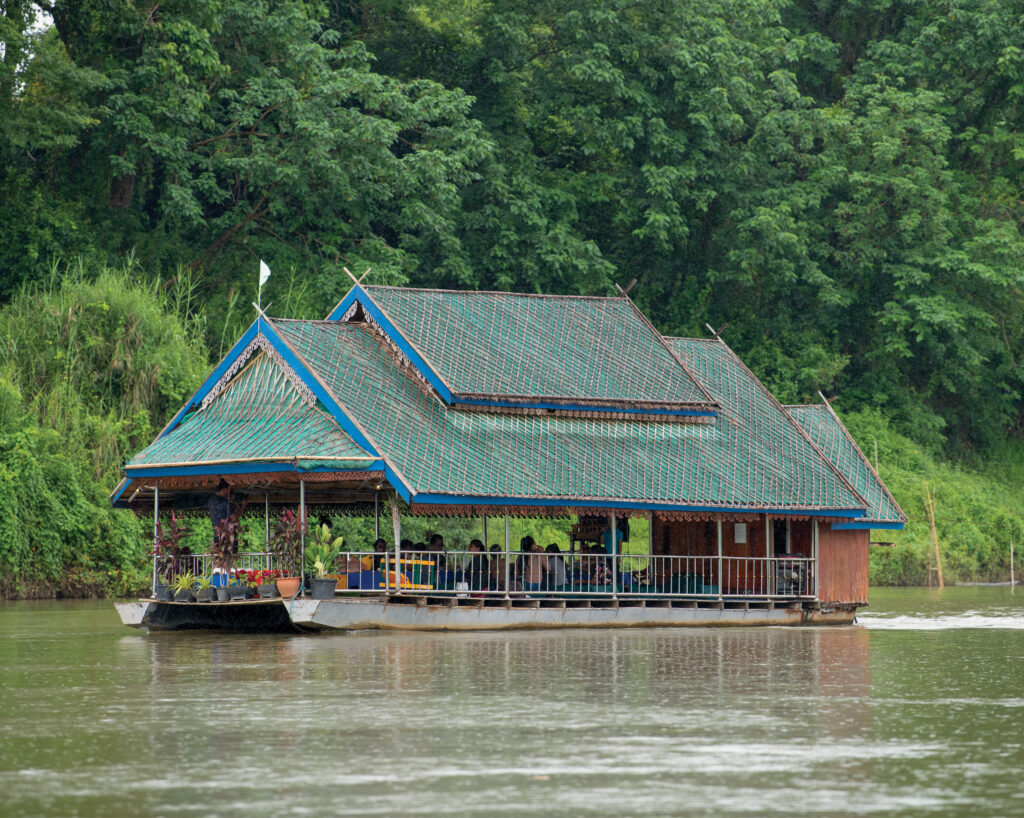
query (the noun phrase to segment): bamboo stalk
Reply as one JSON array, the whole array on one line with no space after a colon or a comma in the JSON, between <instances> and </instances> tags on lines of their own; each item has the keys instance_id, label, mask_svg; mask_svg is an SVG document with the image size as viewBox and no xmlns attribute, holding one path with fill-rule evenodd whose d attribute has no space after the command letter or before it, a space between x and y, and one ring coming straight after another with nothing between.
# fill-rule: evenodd
<instances>
[{"instance_id":1,"label":"bamboo stalk","mask_svg":"<svg viewBox=\"0 0 1024 818\"><path fill-rule=\"evenodd\" d=\"M926 499L926 505L929 517L931 539L934 552L935 568L937 575L938 588L943 589L944 585L940 553L935 522L935 510L934 501L928 483L925 483Z\"/></svg>"}]
</instances>

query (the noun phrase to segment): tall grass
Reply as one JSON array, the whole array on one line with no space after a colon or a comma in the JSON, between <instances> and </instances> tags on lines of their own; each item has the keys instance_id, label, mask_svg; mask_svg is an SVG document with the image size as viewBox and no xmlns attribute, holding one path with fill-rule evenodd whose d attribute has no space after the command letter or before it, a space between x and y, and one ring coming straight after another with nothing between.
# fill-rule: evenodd
<instances>
[{"instance_id":1,"label":"tall grass","mask_svg":"<svg viewBox=\"0 0 1024 818\"><path fill-rule=\"evenodd\" d=\"M927 585L932 552L929 521L925 505L925 483L934 498L937 533L946 583L1009 580L1009 542L1016 543L1016 564L1019 577L1024 536L1024 483L1019 478L1024 471L1024 448L1012 447L980 471L942 460L933 452L894 431L884 416L876 411L866 411L842 416L864 452L872 452L877 440L880 474L910 519L903 531L874 531L878 539L893 542L892 546L871 549L870 574L872 584Z\"/></svg>"},{"instance_id":2,"label":"tall grass","mask_svg":"<svg viewBox=\"0 0 1024 818\"><path fill-rule=\"evenodd\" d=\"M143 527L133 516L112 510L107 496L117 481L122 460L149 442L156 430L186 400L209 369L203 342L205 319L189 276L179 274L166 284L148 277L130 259L119 267L79 260L66 264L54 263L45 282L24 287L0 312L0 596L123 593L145 585L148 544Z\"/></svg>"},{"instance_id":3,"label":"tall grass","mask_svg":"<svg viewBox=\"0 0 1024 818\"><path fill-rule=\"evenodd\" d=\"M92 266L80 259L64 266L55 261L46 282L26 286L0 311L0 372L20 391L40 427L57 431L70 450L88 452L94 478L112 479L120 462L151 438L155 425L177 410L203 376L208 365L202 342L205 318L194 301L195 288L187 275L179 274L168 289L155 279L148 279L130 258L123 266Z\"/></svg>"}]
</instances>

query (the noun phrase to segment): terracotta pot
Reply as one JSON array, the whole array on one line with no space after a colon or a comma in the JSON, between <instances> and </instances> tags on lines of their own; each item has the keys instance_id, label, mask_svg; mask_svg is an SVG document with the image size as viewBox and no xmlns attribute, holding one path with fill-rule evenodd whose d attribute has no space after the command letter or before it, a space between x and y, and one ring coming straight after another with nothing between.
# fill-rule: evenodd
<instances>
[{"instance_id":1,"label":"terracotta pot","mask_svg":"<svg viewBox=\"0 0 1024 818\"><path fill-rule=\"evenodd\" d=\"M287 598L293 597L298 593L301 582L301 577L288 577L278 578L276 581L277 588L282 597Z\"/></svg>"}]
</instances>

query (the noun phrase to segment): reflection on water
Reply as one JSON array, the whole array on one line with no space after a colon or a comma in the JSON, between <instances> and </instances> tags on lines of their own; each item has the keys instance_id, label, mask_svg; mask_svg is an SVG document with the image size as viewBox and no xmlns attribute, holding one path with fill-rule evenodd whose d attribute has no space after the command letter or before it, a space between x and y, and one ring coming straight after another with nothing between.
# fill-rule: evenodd
<instances>
[{"instance_id":1,"label":"reflection on water","mask_svg":"<svg viewBox=\"0 0 1024 818\"><path fill-rule=\"evenodd\" d=\"M1022 610L1007 589L874 592L864 627L825 629L719 629L427 634L282 635L138 634L120 627L110 606L96 602L0 605L0 787L4 792L0 815L385 815L670 815L857 814L967 816L1024 814L1018 778L1024 755L1016 730L1024 714ZM976 617L1006 624L978 629L891 627L894 622Z\"/></svg>"}]
</instances>

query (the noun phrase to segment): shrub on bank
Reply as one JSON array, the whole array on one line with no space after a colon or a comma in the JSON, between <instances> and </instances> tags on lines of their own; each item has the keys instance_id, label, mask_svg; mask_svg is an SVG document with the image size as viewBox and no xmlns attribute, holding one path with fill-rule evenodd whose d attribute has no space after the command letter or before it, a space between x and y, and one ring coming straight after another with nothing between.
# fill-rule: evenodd
<instances>
[{"instance_id":1,"label":"shrub on bank","mask_svg":"<svg viewBox=\"0 0 1024 818\"><path fill-rule=\"evenodd\" d=\"M923 447L895 431L878 410L866 410L841 416L864 452L872 459L876 440L880 474L910 519L903 531L874 531L875 538L895 543L892 547L871 548L870 579L876 585L922 585L928 583L928 567L933 561L929 519L925 504L926 482L934 500L936 528L946 583L1009 580L1009 543L1015 542L1017 573L1024 560L1019 556L1024 544L1024 486L1006 477L1013 470L1004 464L993 464L981 472L943 461ZM1005 451L1004 457L1015 463L1024 453L1019 449Z\"/></svg>"}]
</instances>

